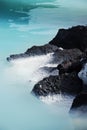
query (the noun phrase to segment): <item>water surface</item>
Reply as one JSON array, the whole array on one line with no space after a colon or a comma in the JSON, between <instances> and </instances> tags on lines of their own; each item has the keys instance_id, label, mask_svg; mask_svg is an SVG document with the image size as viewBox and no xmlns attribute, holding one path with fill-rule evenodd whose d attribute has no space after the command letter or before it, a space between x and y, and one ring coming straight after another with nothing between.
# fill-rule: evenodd
<instances>
[{"instance_id":1,"label":"water surface","mask_svg":"<svg viewBox=\"0 0 87 130\"><path fill-rule=\"evenodd\" d=\"M85 0L69 1L71 0L32 0L0 0L0 73L0 130L49 130L47 129L54 130L74 130L74 126L71 118L68 113L71 103L71 98L65 101L58 94L58 97L54 96L53 98L49 97L45 99L41 98L45 103L33 96L31 93L34 83L44 76L43 72L37 73L40 66L48 65L49 56L39 57L32 57L31 59L15 61L11 63L8 63L5 58L11 54L25 52L27 48L28 48L34 45L42 45L49 42L56 34L59 28L67 28L76 25L80 24L87 25L87 1Z\"/></svg>"}]
</instances>

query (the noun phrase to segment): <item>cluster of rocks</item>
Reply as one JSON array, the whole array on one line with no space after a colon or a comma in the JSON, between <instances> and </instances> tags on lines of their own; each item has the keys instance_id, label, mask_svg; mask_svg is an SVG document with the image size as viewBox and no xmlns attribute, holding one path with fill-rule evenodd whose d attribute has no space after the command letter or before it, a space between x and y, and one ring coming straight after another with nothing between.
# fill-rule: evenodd
<instances>
[{"instance_id":1,"label":"cluster of rocks","mask_svg":"<svg viewBox=\"0 0 87 130\"><path fill-rule=\"evenodd\" d=\"M32 91L36 96L45 96L49 95L58 94L60 93L64 95L65 94L74 95L75 97L75 98L70 109L70 112L74 111L72 110L83 112L87 112L87 91L86 87L87 87L83 82L78 76L78 74L87 62L87 51L86 53L87 47L87 27L85 26L78 26L68 29L60 29L57 35L56 36L49 44L54 45L58 47L63 47L63 51L58 49L54 52L53 57L54 55L53 62L61 61L59 65L56 68L54 68L59 70L59 75L57 76L52 76L45 78L41 81L38 82L34 87Z\"/></svg>"},{"instance_id":2,"label":"cluster of rocks","mask_svg":"<svg viewBox=\"0 0 87 130\"><path fill-rule=\"evenodd\" d=\"M56 94L60 94L60 93L64 95L65 94L74 95L75 97L75 99L74 99L71 107L70 110L71 111L75 109L75 111L81 110L80 111L82 112L85 107L86 105L87 107L87 90L83 88L86 88L86 84L85 86L83 82L78 76L78 74L87 62L87 26L76 26L68 29L60 29L54 39L47 44L43 46L33 46L33 47L28 49L25 53L15 55L11 55L11 56L7 58L8 61L20 58L25 58L30 56L43 55L47 54L48 53L53 53L52 58L52 63L60 63L57 67L51 68L50 67L51 71L57 69L59 72L59 74L54 76L50 76L38 82L34 87L32 91L37 97L42 96L52 95ZM60 47L64 48L62 49L58 48ZM85 112L87 112L87 109L85 109ZM81 106L85 106L83 107Z\"/></svg>"}]
</instances>

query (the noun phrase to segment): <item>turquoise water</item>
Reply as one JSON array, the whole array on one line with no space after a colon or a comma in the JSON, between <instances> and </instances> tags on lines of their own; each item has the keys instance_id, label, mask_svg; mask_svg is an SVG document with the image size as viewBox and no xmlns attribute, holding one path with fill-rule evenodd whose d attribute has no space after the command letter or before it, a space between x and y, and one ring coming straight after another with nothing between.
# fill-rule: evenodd
<instances>
[{"instance_id":1,"label":"turquoise water","mask_svg":"<svg viewBox=\"0 0 87 130\"><path fill-rule=\"evenodd\" d=\"M54 130L74 130L74 126L72 120L68 113L71 102L63 99L59 97L56 104L56 97L53 98L49 97L43 100L43 102L35 97L30 93L32 89L35 82L39 80L43 75L42 71L41 73L37 72L40 66L48 65L47 60L50 56L38 57L25 60L21 60L10 63L6 62L6 57L12 54L24 52L28 48L34 45L42 45L49 42L56 34L59 28L65 27L66 28L79 24L87 25L87 1L85 0L69 1L71 0L14 0L0 0L0 130L49 130L47 129Z\"/></svg>"}]
</instances>

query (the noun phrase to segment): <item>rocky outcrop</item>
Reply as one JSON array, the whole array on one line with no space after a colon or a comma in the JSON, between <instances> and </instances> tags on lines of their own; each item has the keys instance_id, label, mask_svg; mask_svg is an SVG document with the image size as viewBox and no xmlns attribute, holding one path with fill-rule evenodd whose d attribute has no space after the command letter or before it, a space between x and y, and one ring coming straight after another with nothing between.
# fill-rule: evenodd
<instances>
[{"instance_id":1,"label":"rocky outcrop","mask_svg":"<svg viewBox=\"0 0 87 130\"><path fill-rule=\"evenodd\" d=\"M58 48L58 47L53 45L47 44L46 45L40 46L34 46L28 49L25 53L25 54L34 56L35 55L44 55L48 53L51 53L57 50Z\"/></svg>"},{"instance_id":2,"label":"rocky outcrop","mask_svg":"<svg viewBox=\"0 0 87 130\"><path fill-rule=\"evenodd\" d=\"M83 68L85 63L87 62L87 58L83 58L83 59L78 58L77 62L76 60L69 60L69 59L66 61L64 61L56 67L53 69L53 68L50 68L48 69L51 71L55 69L58 69L59 71L59 75L55 76L48 77L44 79L38 83L34 86L33 93L34 93L38 96L47 96L49 94L55 94L59 93L59 91L63 94L77 95L78 94L82 91L85 90L83 84L82 80L78 77L78 74L82 68ZM55 92L54 87L55 85L56 90ZM54 78L55 80L53 80ZM53 82L55 81L55 83Z\"/></svg>"},{"instance_id":3,"label":"rocky outcrop","mask_svg":"<svg viewBox=\"0 0 87 130\"><path fill-rule=\"evenodd\" d=\"M62 62L62 63L57 66L57 68L59 71L60 76L61 74L66 73L76 72L78 74L87 62L87 58L86 57L82 59L79 59L78 57L77 61L73 60L74 61L70 60L67 60L66 62L66 60Z\"/></svg>"},{"instance_id":4,"label":"rocky outcrop","mask_svg":"<svg viewBox=\"0 0 87 130\"><path fill-rule=\"evenodd\" d=\"M24 53L13 55L9 55L11 56L6 59L9 61L15 59L21 58L25 58L31 56L40 55L44 55L48 53L52 53L55 52L54 55L56 62L60 57L61 55L62 57L65 53L66 54L66 58L69 57L69 53L71 58L74 55L75 58L75 55L73 54L81 53L81 51L87 51L87 26L76 26L74 27L67 29L60 29L57 34L55 38L48 43L50 44L46 44L42 46L34 46L30 48ZM68 50L63 50L63 51L60 49L58 48L61 47L65 49L75 49L75 50L70 51ZM76 49L76 48L78 49L76 53ZM59 57L58 55L60 54L60 55Z\"/></svg>"},{"instance_id":5,"label":"rocky outcrop","mask_svg":"<svg viewBox=\"0 0 87 130\"><path fill-rule=\"evenodd\" d=\"M55 94L59 94L60 92L60 81L58 76L50 76L46 78L45 78L36 84L33 89L32 92L33 93L37 96L46 96Z\"/></svg>"},{"instance_id":6,"label":"rocky outcrop","mask_svg":"<svg viewBox=\"0 0 87 130\"><path fill-rule=\"evenodd\" d=\"M44 96L58 94L60 93L65 95L66 94L72 95L76 95L81 92L83 88L82 85L82 80L80 79L79 78L76 73L72 73L68 74L64 74L60 77L61 76L52 76L45 78L39 82L35 85L32 91L36 96Z\"/></svg>"},{"instance_id":7,"label":"rocky outcrop","mask_svg":"<svg viewBox=\"0 0 87 130\"><path fill-rule=\"evenodd\" d=\"M57 76L52 76L52 75L38 82L34 87L32 91L32 93L36 95L37 97L42 96L52 95L56 94L60 94L60 93L64 95L67 94L76 96L72 104L70 111L74 110L78 111L78 110L82 111L87 112L87 109L84 108L87 108L82 106L87 106L87 90L86 88L87 86L84 85L82 81L78 76L78 72L84 67L85 63L87 63L87 26L78 26L67 29L60 29L54 39L47 44L42 46L34 46L28 49L25 53L13 55L7 58L8 61L20 58L25 58L31 56L41 55L45 55L49 53L52 53L52 59L50 62L53 64L58 64L58 66L54 67L47 67L39 68L44 70L48 73L49 73L50 75L53 70L55 74L55 68L59 73L55 75ZM60 48L58 47L62 47L62 49Z\"/></svg>"},{"instance_id":8,"label":"rocky outcrop","mask_svg":"<svg viewBox=\"0 0 87 130\"><path fill-rule=\"evenodd\" d=\"M55 63L60 62L60 63L64 61L70 62L68 61L76 61L80 59L81 59L81 58L83 54L79 49L64 49L62 50L58 49L54 52L53 57L53 62L57 62Z\"/></svg>"},{"instance_id":9,"label":"rocky outcrop","mask_svg":"<svg viewBox=\"0 0 87 130\"><path fill-rule=\"evenodd\" d=\"M66 74L66 73L61 76L62 78L61 77L61 82L60 86L62 94L76 95L80 93L83 89L83 86L81 78L80 80L76 72L71 72L73 73Z\"/></svg>"},{"instance_id":10,"label":"rocky outcrop","mask_svg":"<svg viewBox=\"0 0 87 130\"><path fill-rule=\"evenodd\" d=\"M40 46L34 46L30 48L24 53L19 54L11 55L8 57L7 58L8 61L21 58L26 58L30 56L44 55L46 55L48 53L52 53L58 49L58 47L53 45L47 44L46 45Z\"/></svg>"},{"instance_id":11,"label":"rocky outcrop","mask_svg":"<svg viewBox=\"0 0 87 130\"><path fill-rule=\"evenodd\" d=\"M49 42L49 44L55 45L59 47L61 47L65 49L70 49L77 48L81 50L81 51L85 51L87 48L87 26L79 26L81 25L77 26L67 29L60 29L57 34L53 40Z\"/></svg>"},{"instance_id":12,"label":"rocky outcrop","mask_svg":"<svg viewBox=\"0 0 87 130\"><path fill-rule=\"evenodd\" d=\"M82 92L76 96L74 100L73 101L70 111L72 114L72 112L75 113L79 112L79 114L83 113L81 114L86 114L87 112L87 90L86 92Z\"/></svg>"}]
</instances>

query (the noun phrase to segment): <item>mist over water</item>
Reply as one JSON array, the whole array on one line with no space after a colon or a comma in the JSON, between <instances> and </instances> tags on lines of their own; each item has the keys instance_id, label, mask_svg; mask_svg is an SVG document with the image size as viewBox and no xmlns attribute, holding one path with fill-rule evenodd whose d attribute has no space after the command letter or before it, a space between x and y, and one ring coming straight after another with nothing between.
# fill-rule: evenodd
<instances>
[{"instance_id":1,"label":"mist over water","mask_svg":"<svg viewBox=\"0 0 87 130\"><path fill-rule=\"evenodd\" d=\"M41 96L40 101L30 93L35 83L44 77L49 75L44 72L39 70L39 68L44 66L48 66L51 59L51 55L47 55L39 57L31 57L27 59L22 59L13 61L9 63L6 61L6 57L7 57L11 54L19 53L24 52L30 47L34 45L42 45L48 43L56 34L59 28L63 27L67 28L78 24L82 24L87 25L87 4L86 0L79 0L75 1L65 0L27 0L0 0L0 130L49 130L47 129L54 130L74 130L74 126L71 118L68 112L70 108L72 101L72 97L67 97L65 98L58 95L51 97L49 96L45 98Z\"/></svg>"},{"instance_id":2,"label":"mist over water","mask_svg":"<svg viewBox=\"0 0 87 130\"><path fill-rule=\"evenodd\" d=\"M56 102L55 98L50 100L47 99L49 101L44 103L45 100L46 102L46 99L42 102L43 101L39 100L31 94L31 91L36 81L43 77L43 74L38 73L38 68L48 64L48 60L47 59L51 57L48 54L47 56L37 57L32 57L27 59L23 59L12 61L13 62L9 64L11 65L6 66L1 74L0 79L1 79L0 86L0 107L1 105L0 112L1 117L0 120L0 125L2 130L4 129L7 130L16 130L14 129L21 130L27 130L29 129L34 130L39 129L37 130L60 129L60 128L63 130L71 129L73 130L72 122L71 121L68 112L69 108L65 105L71 105L66 102L65 104L60 102L64 100L61 98L60 97L56 104ZM34 74L37 72L37 75ZM43 59L44 57L44 61L43 63ZM28 79L29 76L29 81ZM67 121L66 119L67 116ZM63 119L64 121L61 120ZM36 60L37 58L37 62ZM34 64L35 62L35 66Z\"/></svg>"}]
</instances>

